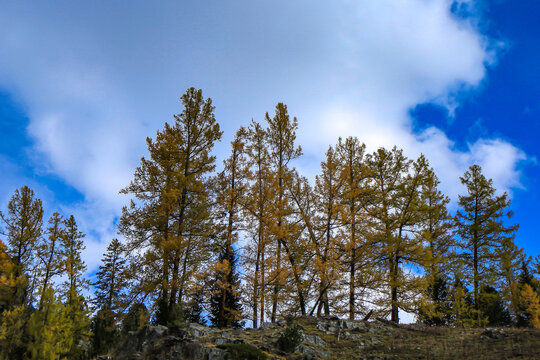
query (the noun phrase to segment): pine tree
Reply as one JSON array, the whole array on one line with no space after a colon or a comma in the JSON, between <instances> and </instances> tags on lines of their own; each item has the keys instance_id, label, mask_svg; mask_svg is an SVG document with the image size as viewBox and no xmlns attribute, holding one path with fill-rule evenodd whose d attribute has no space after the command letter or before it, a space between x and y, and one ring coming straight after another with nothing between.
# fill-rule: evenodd
<instances>
[{"instance_id":1,"label":"pine tree","mask_svg":"<svg viewBox=\"0 0 540 360\"><path fill-rule=\"evenodd\" d=\"M97 279L93 285L95 288L95 297L93 301L98 310L91 323L93 351L96 355L104 352L111 348L116 342L119 334L118 327L119 319L127 306L125 296L125 290L128 284L126 277L126 261L124 257L124 247L117 239L113 239L108 246L105 254L103 255L102 262L96 275Z\"/></svg>"},{"instance_id":2,"label":"pine tree","mask_svg":"<svg viewBox=\"0 0 540 360\"><path fill-rule=\"evenodd\" d=\"M96 275L97 279L93 285L95 288L95 294L94 303L97 308L108 308L117 316L126 308L125 299L125 292L128 282L126 278L126 261L124 257L124 246L117 239L113 239L108 246L105 254L103 254L102 262Z\"/></svg>"},{"instance_id":3,"label":"pine tree","mask_svg":"<svg viewBox=\"0 0 540 360\"><path fill-rule=\"evenodd\" d=\"M466 186L467 195L459 195L459 205L461 209L456 213L457 232L461 239L461 246L464 250L464 260L468 270L467 274L473 286L473 293L474 305L478 315L478 322L480 322L480 304L479 293L480 287L489 280L497 276L492 269L497 265L498 260L495 249L500 248L503 243L512 240L518 225L505 227L503 217L511 217L512 213L506 209L510 204L507 194L497 196L491 179L486 179L478 165L472 165L461 179L462 184Z\"/></svg>"},{"instance_id":4,"label":"pine tree","mask_svg":"<svg viewBox=\"0 0 540 360\"><path fill-rule=\"evenodd\" d=\"M214 116L214 109L211 99L204 99L201 91L190 87L181 98L184 108L181 114L175 115L175 122L173 126L166 124L163 131L157 133L156 140L146 139L150 155L149 159L142 158L133 180L122 192L126 194L133 194L137 201L124 208L120 223L120 231L128 240L128 247L143 256L133 260L138 261L137 268L145 274L143 283L146 288L140 289L146 293L160 292L158 296L166 301L169 312L176 308L176 304L184 301L186 289L194 274L208 258L208 242L211 226L207 177L215 167L215 157L210 155L215 142L220 140L222 134Z\"/></svg>"},{"instance_id":5,"label":"pine tree","mask_svg":"<svg viewBox=\"0 0 540 360\"><path fill-rule=\"evenodd\" d=\"M509 311L504 305L501 295L493 286L487 285L482 285L479 292L479 309L482 317L487 318L487 326L507 326L511 325L511 319Z\"/></svg>"},{"instance_id":6,"label":"pine tree","mask_svg":"<svg viewBox=\"0 0 540 360\"><path fill-rule=\"evenodd\" d=\"M213 282L213 288L212 295L210 299L210 320L213 326L220 328L241 328L243 325L241 320L242 316L242 309L238 292L240 282L236 268L236 256L233 251L229 252L223 251L216 265L215 274L215 278ZM222 302L225 298L225 303Z\"/></svg>"},{"instance_id":7,"label":"pine tree","mask_svg":"<svg viewBox=\"0 0 540 360\"><path fill-rule=\"evenodd\" d=\"M143 327L148 324L150 316L149 311L143 303L137 303L132 305L131 305L129 310L122 322L122 333L126 334L131 331L138 331Z\"/></svg>"},{"instance_id":8,"label":"pine tree","mask_svg":"<svg viewBox=\"0 0 540 360\"><path fill-rule=\"evenodd\" d=\"M7 213L0 212L0 218L4 225L3 234L7 236L7 253L14 265L13 274L16 284L9 306L27 305L31 300L31 294L29 290L29 271L33 269L34 255L34 251L42 231L42 222L43 212L41 200L34 198L34 192L25 185L21 189L17 189L9 201Z\"/></svg>"}]
</instances>

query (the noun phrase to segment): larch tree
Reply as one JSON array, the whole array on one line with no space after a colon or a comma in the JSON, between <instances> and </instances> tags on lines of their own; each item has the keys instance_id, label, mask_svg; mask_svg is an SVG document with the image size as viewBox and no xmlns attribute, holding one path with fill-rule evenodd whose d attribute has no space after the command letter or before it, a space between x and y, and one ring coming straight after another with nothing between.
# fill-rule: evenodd
<instances>
[{"instance_id":1,"label":"larch tree","mask_svg":"<svg viewBox=\"0 0 540 360\"><path fill-rule=\"evenodd\" d=\"M159 291L159 300L167 306L161 310L168 312L173 311L178 303L184 302L185 290L194 273L208 257L209 247L208 241L211 230L211 221L209 205L208 177L215 167L215 156L210 155L214 144L221 139L222 133L215 119L214 110L211 99L204 99L201 91L190 87L181 98L184 109L180 114L174 116L175 122L173 126L166 124L164 130L157 133L156 140L147 139L149 159L141 158L141 164L136 170L133 182L121 192L133 195L137 201L124 208L121 220L120 230L128 240L128 246L138 253L142 253L140 269L144 269L151 277L144 282L151 287L143 290L147 292Z\"/></svg>"},{"instance_id":2,"label":"larch tree","mask_svg":"<svg viewBox=\"0 0 540 360\"><path fill-rule=\"evenodd\" d=\"M69 353L69 358L79 358L83 355L84 350L80 345L81 341L84 341L90 337L89 328L90 323L89 314L89 310L85 299L82 293L88 288L89 282L83 277L87 267L81 257L81 253L85 248L83 240L85 236L78 228L75 218L72 215L64 221L64 231L61 240L61 249L59 253L63 274L67 275L67 280L64 282L62 290L65 306L66 315L71 323L69 336L73 340L71 346Z\"/></svg>"},{"instance_id":3,"label":"larch tree","mask_svg":"<svg viewBox=\"0 0 540 360\"><path fill-rule=\"evenodd\" d=\"M468 279L472 283L474 304L475 309L478 313L478 322L480 322L480 315L479 291L481 286L489 281L494 281L496 276L493 270L500 260L497 251L504 243L513 239L517 226L505 226L504 219L512 217L512 212L507 209L510 204L507 194L497 195L491 179L486 179L478 165L472 165L460 180L467 190L467 195L460 195L458 203L460 207L456 214L457 233L462 241L460 245L464 251L462 256L466 266Z\"/></svg>"},{"instance_id":4,"label":"larch tree","mask_svg":"<svg viewBox=\"0 0 540 360\"><path fill-rule=\"evenodd\" d=\"M60 253L61 244L61 240L65 235L65 231L63 225L63 218L59 213L54 212L48 222L49 226L47 229L47 236L43 238L37 247L36 253L40 263L39 265L40 275L40 298L38 310L41 311L43 308L44 302L46 298L46 292L51 288L52 290L52 278L62 272L62 265ZM47 322L47 317L45 316L43 321Z\"/></svg>"},{"instance_id":5,"label":"larch tree","mask_svg":"<svg viewBox=\"0 0 540 360\"><path fill-rule=\"evenodd\" d=\"M399 318L398 314L399 308L412 311L412 299L407 295L412 291L417 290L418 286L413 276L406 274L402 266L406 264L417 265L420 261L423 250L421 241L414 236L414 232L421 220L421 212L422 200L420 195L421 185L425 176L426 164L422 157L413 163L403 155L401 150L394 148L391 151L381 148L369 157L368 163L370 167L373 190L373 201L370 207L369 212L375 233L374 238L380 264L386 271L385 285L390 293L386 304L390 307L391 321L398 322Z\"/></svg>"},{"instance_id":6,"label":"larch tree","mask_svg":"<svg viewBox=\"0 0 540 360\"><path fill-rule=\"evenodd\" d=\"M234 246L237 242L241 224L241 217L242 203L248 190L247 177L248 166L245 151L245 144L247 132L244 128L240 128L237 132L234 139L231 143L231 154L224 162L224 168L215 178L216 205L214 209L218 230L216 246L219 250L219 258L213 269L216 277L214 293L212 297L213 312L212 321L215 326L222 328L237 324L241 315L239 307L239 283L235 267L236 258Z\"/></svg>"},{"instance_id":7,"label":"larch tree","mask_svg":"<svg viewBox=\"0 0 540 360\"><path fill-rule=\"evenodd\" d=\"M450 200L438 188L440 182L432 169L426 167L425 177L421 187L421 198L422 202L420 206L421 218L417 232L418 239L424 244L424 254L421 264L424 270L424 283L425 295L419 305L421 316L425 323L443 325L448 320L450 311L449 298L449 287L456 260L455 249L456 245L453 235L453 219L446 208Z\"/></svg>"},{"instance_id":8,"label":"larch tree","mask_svg":"<svg viewBox=\"0 0 540 360\"><path fill-rule=\"evenodd\" d=\"M339 138L336 147L336 153L341 165L339 175L343 182L343 186L339 200L341 205L340 214L340 221L342 225L340 229L342 241L338 244L342 253L342 264L346 268L342 271L349 275L343 277L343 283L348 289L348 318L353 321L357 312L358 292L368 289L377 283L376 273L372 269L371 232L368 223L368 214L366 210L369 203L372 190L369 183L370 171L366 163L365 145L361 143L354 137L349 137L344 140Z\"/></svg>"},{"instance_id":9,"label":"larch tree","mask_svg":"<svg viewBox=\"0 0 540 360\"><path fill-rule=\"evenodd\" d=\"M287 195L287 187L291 180L291 170L289 167L290 162L298 157L302 154L301 148L295 145L296 131L298 127L298 123L296 118L291 119L288 113L286 104L278 103L275 109L275 115L271 118L267 112L265 118L268 125L267 132L267 140L270 163L270 168L275 174L274 182L272 187L274 196L268 214L271 234L275 240L275 253L273 261L273 270L270 275L272 278L272 300L271 321L275 323L278 307L279 295L285 284L287 271L283 271L282 256L283 249L286 245L291 230L287 218L291 212L290 204ZM293 259L292 254L289 259Z\"/></svg>"},{"instance_id":10,"label":"larch tree","mask_svg":"<svg viewBox=\"0 0 540 360\"><path fill-rule=\"evenodd\" d=\"M34 192L25 185L21 188L16 190L8 203L7 209L7 213L0 212L0 218L4 224L3 229L3 233L7 238L7 253L13 263L13 274L16 284L11 302L11 306L26 305L31 301L28 288L29 276L28 272L32 270L34 263L36 245L42 234L43 216L42 201L34 197Z\"/></svg>"},{"instance_id":11,"label":"larch tree","mask_svg":"<svg viewBox=\"0 0 540 360\"><path fill-rule=\"evenodd\" d=\"M314 191L316 207L315 226L316 236L316 240L313 244L316 248L316 257L314 262L314 266L319 276L319 288L317 316L321 316L323 311L326 316L330 315L330 307L329 292L334 287L339 274L338 266L340 259L339 248L338 244L342 242L338 231L342 224L340 215L342 210L341 198L345 180L341 175L342 165L333 147L330 146L326 153L326 157L325 161L321 162L321 173L316 176Z\"/></svg>"},{"instance_id":12,"label":"larch tree","mask_svg":"<svg viewBox=\"0 0 540 360\"><path fill-rule=\"evenodd\" d=\"M266 254L269 243L269 225L267 213L270 205L272 176L266 137L266 131L259 123L252 121L248 129L245 149L250 170L247 174L250 182L248 193L243 203L244 213L249 224L248 228L252 245L246 249L248 287L251 294L249 300L252 313L252 324L256 329L259 321L264 323L266 296L268 262Z\"/></svg>"}]
</instances>

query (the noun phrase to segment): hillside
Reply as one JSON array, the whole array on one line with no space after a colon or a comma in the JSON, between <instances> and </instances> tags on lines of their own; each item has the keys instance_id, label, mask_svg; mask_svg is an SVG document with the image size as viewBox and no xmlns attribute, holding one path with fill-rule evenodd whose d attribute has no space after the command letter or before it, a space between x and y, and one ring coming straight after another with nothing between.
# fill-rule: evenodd
<instances>
[{"instance_id":1,"label":"hillside","mask_svg":"<svg viewBox=\"0 0 540 360\"><path fill-rule=\"evenodd\" d=\"M230 329L220 330L196 324L189 324L184 328L173 331L161 326L147 326L137 333L131 333L124 343L111 355L98 357L98 359L118 359L122 360L141 359L192 359L196 360L253 359L427 359L538 359L540 355L540 331L532 329L477 329L430 327L423 327L416 325L397 326L387 322L377 321L367 322L332 319L302 318L295 321L301 330L303 339L294 352L290 353L278 349L277 343L280 335L286 328L285 321L274 324L264 324L263 329Z\"/></svg>"}]
</instances>

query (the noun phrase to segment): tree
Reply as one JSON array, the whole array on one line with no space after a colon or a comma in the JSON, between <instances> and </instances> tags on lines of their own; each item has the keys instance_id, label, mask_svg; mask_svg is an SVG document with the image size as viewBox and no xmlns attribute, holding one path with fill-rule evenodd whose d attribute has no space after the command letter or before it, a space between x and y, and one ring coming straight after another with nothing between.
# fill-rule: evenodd
<instances>
[{"instance_id":1,"label":"tree","mask_svg":"<svg viewBox=\"0 0 540 360\"><path fill-rule=\"evenodd\" d=\"M505 226L503 219L512 217L512 212L507 210L510 202L506 193L497 196L491 179L486 179L478 165L472 165L460 180L467 190L467 195L460 195L458 204L461 208L456 215L457 232L461 239L461 246L464 250L463 257L468 270L466 273L473 286L473 293L474 305L478 315L478 322L480 322L480 305L479 292L482 285L495 276L493 269L499 260L495 249L500 248L503 243L512 240L518 226Z\"/></svg>"},{"instance_id":2,"label":"tree","mask_svg":"<svg viewBox=\"0 0 540 360\"><path fill-rule=\"evenodd\" d=\"M408 292L419 289L419 285L413 275L404 272L402 266L406 264L420 264L423 251L423 244L413 233L422 220L422 207L421 186L425 179L425 174L428 167L427 162L422 156L414 163L406 158L398 148L393 148L391 151L381 148L368 158L373 189L373 199L368 211L371 219L371 225L374 230L374 243L378 261L382 269L386 268L385 286L389 291L389 297L385 305L390 307L391 321L399 322L398 309L400 308L412 311L413 299L406 296Z\"/></svg>"},{"instance_id":3,"label":"tree","mask_svg":"<svg viewBox=\"0 0 540 360\"><path fill-rule=\"evenodd\" d=\"M139 262L138 269L146 274L143 282L146 288L142 289L145 293L159 292L159 297L165 300L170 311L184 301L186 287L201 263L208 260L208 240L211 228L207 177L215 167L215 157L210 155L215 142L220 140L222 134L214 116L214 109L211 99L204 99L201 91L190 87L181 98L184 108L182 113L174 116L175 122L173 126L166 124L163 131L157 133L156 140L147 139L149 159L141 158L141 164L136 170L133 181L121 193L133 195L138 203L132 201L130 206L124 208L120 222L120 231L128 240L128 247L141 256L135 260Z\"/></svg>"},{"instance_id":4,"label":"tree","mask_svg":"<svg viewBox=\"0 0 540 360\"><path fill-rule=\"evenodd\" d=\"M233 251L229 252L223 251L215 268L215 278L213 282L213 290L210 299L210 320L213 326L220 328L230 327L237 328L242 328L241 315L242 309L238 292L240 283L236 267L236 257ZM225 298L225 303L222 302Z\"/></svg>"},{"instance_id":5,"label":"tree","mask_svg":"<svg viewBox=\"0 0 540 360\"><path fill-rule=\"evenodd\" d=\"M228 283L229 280L237 280L237 276L233 271L234 250L233 245L237 242L240 221L239 217L241 209L242 201L247 191L247 162L244 151L246 132L244 128L240 128L231 144L231 155L224 162L224 170L217 175L215 180L216 186L216 222L219 228L218 239L216 245L220 250L221 255L215 267L218 287L213 295L211 305L218 312L213 314L212 321L214 325L223 328L231 325L231 321L235 321L239 314L229 314L228 312L239 310L239 304L234 303L240 300L236 294L239 283ZM231 296L236 299L227 299ZM232 309L231 305L238 309Z\"/></svg>"},{"instance_id":6,"label":"tree","mask_svg":"<svg viewBox=\"0 0 540 360\"><path fill-rule=\"evenodd\" d=\"M511 320L509 311L504 305L503 301L500 294L493 286L487 285L482 285L479 294L479 308L481 315L487 319L487 325L492 326L507 326L511 325Z\"/></svg>"},{"instance_id":7,"label":"tree","mask_svg":"<svg viewBox=\"0 0 540 360\"><path fill-rule=\"evenodd\" d=\"M79 229L72 214L69 218L64 221L65 230L61 239L61 246L60 255L63 263L62 266L64 271L67 276L67 280L64 284L64 293L68 304L72 302L76 296L82 293L82 291L88 287L88 281L84 279L83 275L86 270L86 266L84 262L81 258L81 253L85 248L83 240L85 236Z\"/></svg>"},{"instance_id":8,"label":"tree","mask_svg":"<svg viewBox=\"0 0 540 360\"><path fill-rule=\"evenodd\" d=\"M46 299L45 293L52 287L51 278L61 273L62 267L60 255L60 242L62 237L64 237L63 220L59 213L54 212L48 222L50 226L47 229L48 238L43 238L37 248L37 256L40 262L39 266L41 279L41 286L39 306L38 310L42 310ZM44 319L44 325L47 321L46 315Z\"/></svg>"},{"instance_id":9,"label":"tree","mask_svg":"<svg viewBox=\"0 0 540 360\"><path fill-rule=\"evenodd\" d=\"M258 324L258 319L263 324L265 317L265 310L267 279L267 274L269 263L266 255L269 243L269 223L268 214L271 196L272 173L270 169L270 160L267 145L267 132L259 123L252 121L247 131L246 152L249 166L251 171L246 172L251 183L243 206L246 216L246 221L250 223L248 227L254 246L247 246L247 277L250 278L249 284L251 291L250 301L252 310L252 324L255 329Z\"/></svg>"},{"instance_id":10,"label":"tree","mask_svg":"<svg viewBox=\"0 0 540 360\"><path fill-rule=\"evenodd\" d=\"M339 160L334 149L330 146L326 153L326 157L325 161L321 162L321 174L317 175L315 180L316 184L314 190L316 205L316 230L318 234L313 244L315 248L316 258L314 265L319 276L319 290L317 315L321 317L322 309L327 317L330 313L330 307L328 294L339 275L338 265L339 261L338 243L342 243L337 230L343 225L340 221L341 206L340 199L342 195L344 180L340 175L342 165Z\"/></svg>"},{"instance_id":11,"label":"tree","mask_svg":"<svg viewBox=\"0 0 540 360\"><path fill-rule=\"evenodd\" d=\"M348 275L348 282L344 281L348 288L348 314L350 320L354 320L357 312L357 291L377 284L377 276L372 270L372 261L371 240L372 236L368 222L367 206L371 200L372 192L369 181L370 171L366 163L365 144L361 144L356 137L348 137L343 141L340 137L336 146L336 152L341 165L340 176L343 182L343 187L340 198L341 209L340 214L340 220L343 226L340 230L343 241L337 245L341 247L344 267Z\"/></svg>"},{"instance_id":12,"label":"tree","mask_svg":"<svg viewBox=\"0 0 540 360\"><path fill-rule=\"evenodd\" d=\"M454 249L456 245L453 236L453 219L447 210L447 206L450 200L438 189L439 181L433 170L428 168L425 173L425 177L421 187L421 194L422 202L420 207L421 217L416 237L424 244L424 254L421 263L424 270L424 285L425 289L419 311L425 323L432 325L445 325L449 320L450 307L448 301L450 277L454 269L456 256Z\"/></svg>"},{"instance_id":13,"label":"tree","mask_svg":"<svg viewBox=\"0 0 540 360\"><path fill-rule=\"evenodd\" d=\"M3 234L7 236L7 253L14 265L13 274L16 284L10 306L25 305L29 303L28 279L29 281L28 271L33 267L34 253L35 247L42 231L42 222L43 212L41 200L34 198L34 192L25 185L21 188L16 190L14 194L9 201L7 213L0 212L0 218L4 224Z\"/></svg>"},{"instance_id":14,"label":"tree","mask_svg":"<svg viewBox=\"0 0 540 360\"><path fill-rule=\"evenodd\" d=\"M106 308L115 314L115 317L127 307L125 303L125 291L128 281L125 276L126 274L126 261L124 257L124 246L117 239L113 239L108 246L105 254L103 254L102 262L96 275L97 279L94 284L95 290L95 295L94 302L97 308Z\"/></svg>"},{"instance_id":15,"label":"tree","mask_svg":"<svg viewBox=\"0 0 540 360\"><path fill-rule=\"evenodd\" d=\"M113 239L108 246L105 254L103 254L102 262L96 275L97 279L93 285L95 288L94 304L98 310L91 323L92 337L92 345L94 354L100 354L108 350L115 344L118 339L119 332L117 326L120 316L127 306L125 296L125 290L128 283L126 276L126 261L123 255L124 251L124 247L117 239Z\"/></svg>"},{"instance_id":16,"label":"tree","mask_svg":"<svg viewBox=\"0 0 540 360\"><path fill-rule=\"evenodd\" d=\"M521 291L521 303L524 310L523 315L526 319L527 325L534 328L540 328L540 298L538 295L529 284L524 284L524 285Z\"/></svg>"},{"instance_id":17,"label":"tree","mask_svg":"<svg viewBox=\"0 0 540 360\"><path fill-rule=\"evenodd\" d=\"M122 322L122 332L126 334L131 331L137 331L147 324L148 324L150 315L146 307L143 303L136 303L131 306L127 314Z\"/></svg>"},{"instance_id":18,"label":"tree","mask_svg":"<svg viewBox=\"0 0 540 360\"><path fill-rule=\"evenodd\" d=\"M274 267L271 275L273 282L271 321L275 323L278 304L279 294L284 285L286 272L282 271L282 248L286 245L291 230L287 221L287 217L291 212L286 193L287 186L290 185L291 173L289 167L289 163L302 154L301 148L295 145L296 131L298 127L298 123L296 118L290 119L286 105L282 103L277 103L275 110L275 114L272 119L267 112L265 118L268 125L267 134L267 142L269 151L270 169L276 174L272 188L274 194L268 216L269 216L268 223L271 224L270 229L271 234L275 238L276 250L274 261ZM305 314L305 306L301 307ZM294 259L290 255L289 260Z\"/></svg>"},{"instance_id":19,"label":"tree","mask_svg":"<svg viewBox=\"0 0 540 360\"><path fill-rule=\"evenodd\" d=\"M8 306L11 302L14 291L16 287L16 282L14 276L14 265L10 257L7 253L5 244L0 240L0 315L5 309L6 311Z\"/></svg>"},{"instance_id":20,"label":"tree","mask_svg":"<svg viewBox=\"0 0 540 360\"><path fill-rule=\"evenodd\" d=\"M33 312L28 323L28 331L32 340L28 346L31 358L36 359L61 359L66 357L70 352L73 346L72 328L73 324L70 320L67 314L66 308L61 302L59 298L54 296L53 291L51 287L47 287L40 300L41 307L37 311Z\"/></svg>"}]
</instances>

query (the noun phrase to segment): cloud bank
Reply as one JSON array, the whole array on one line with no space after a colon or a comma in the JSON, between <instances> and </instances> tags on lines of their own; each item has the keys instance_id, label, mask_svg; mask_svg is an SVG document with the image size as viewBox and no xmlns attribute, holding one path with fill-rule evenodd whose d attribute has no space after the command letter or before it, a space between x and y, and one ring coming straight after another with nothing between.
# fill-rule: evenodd
<instances>
[{"instance_id":1,"label":"cloud bank","mask_svg":"<svg viewBox=\"0 0 540 360\"><path fill-rule=\"evenodd\" d=\"M14 96L24 106L30 121L27 130L34 142L33 166L60 178L83 194L85 201L65 206L81 218L82 229L90 234L85 259L95 268L96 257L114 234L114 220L125 200L117 192L131 180L134 168L145 151L144 137L153 135L180 110L178 98L188 86L197 86L215 100L217 118L226 132L224 142L218 148L222 153L237 126L247 124L251 118L262 120L265 111L272 113L277 100L289 104L289 112L299 118L300 130L298 139L306 152L300 165L307 174L315 174L327 146L336 142L338 136L357 136L373 150L380 146L401 146L410 157L425 153L441 179L443 191L455 198L461 191L459 178L471 163L479 163L498 188L507 191L520 185L519 162L527 157L522 151L502 138L478 138L463 148L438 128L430 126L414 131L410 110L419 104L433 103L446 107L451 115L460 101L485 81L487 68L496 61L492 40L482 35L477 26L478 15L462 9L474 9L474 1L414 0L333 1L330 5L304 1L291 3L283 1L211 3L160 2L156 4L133 2L125 6L108 2L37 4L14 2L0 5L0 87Z\"/></svg>"}]
</instances>

